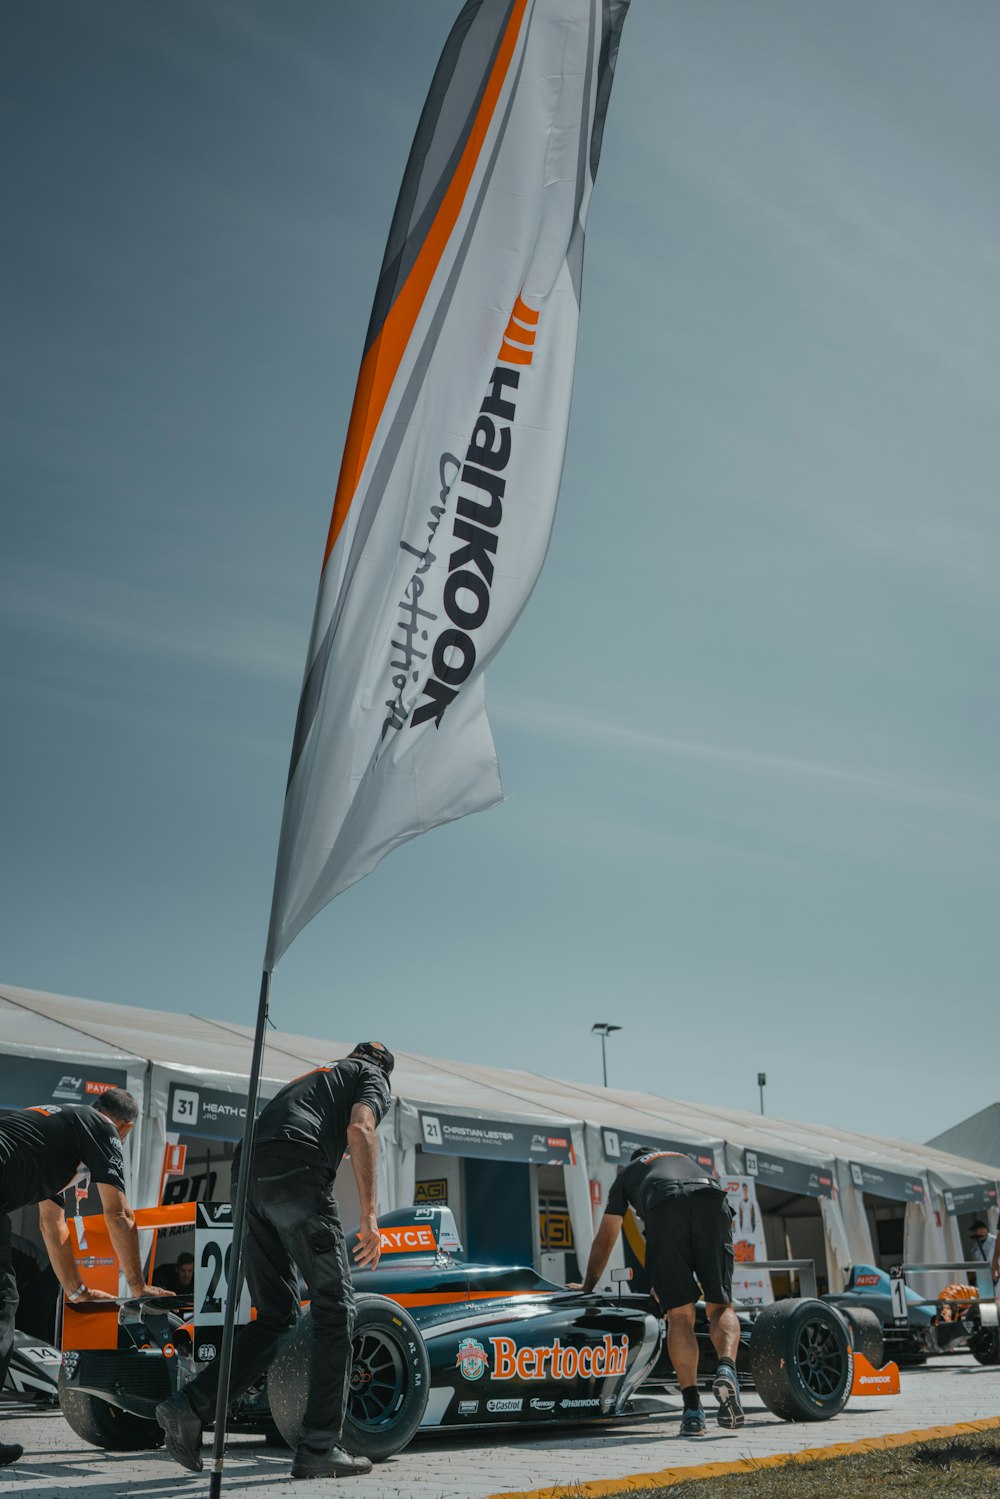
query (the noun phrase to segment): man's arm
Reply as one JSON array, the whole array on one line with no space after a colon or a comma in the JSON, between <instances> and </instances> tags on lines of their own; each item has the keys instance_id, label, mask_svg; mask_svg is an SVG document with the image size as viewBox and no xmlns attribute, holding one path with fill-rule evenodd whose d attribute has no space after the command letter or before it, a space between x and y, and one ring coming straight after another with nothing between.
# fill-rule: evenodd
<instances>
[{"instance_id":1,"label":"man's arm","mask_svg":"<svg viewBox=\"0 0 1000 1499\"><path fill-rule=\"evenodd\" d=\"M624 1217L607 1211L603 1217L592 1244L582 1287L584 1292L590 1292L601 1278L613 1248L621 1232Z\"/></svg>"},{"instance_id":2,"label":"man's arm","mask_svg":"<svg viewBox=\"0 0 1000 1499\"><path fill-rule=\"evenodd\" d=\"M377 1220L376 1185L377 1147L375 1114L367 1104L354 1104L347 1132L349 1152L360 1201L360 1226L358 1236L359 1242L353 1252L355 1260L361 1267L376 1269L380 1256L380 1239Z\"/></svg>"},{"instance_id":3,"label":"man's arm","mask_svg":"<svg viewBox=\"0 0 1000 1499\"><path fill-rule=\"evenodd\" d=\"M103 1214L115 1252L132 1296L147 1294L164 1294L160 1288L146 1284L142 1270L138 1237L133 1212L123 1191L106 1183L97 1183Z\"/></svg>"},{"instance_id":4,"label":"man's arm","mask_svg":"<svg viewBox=\"0 0 1000 1499\"><path fill-rule=\"evenodd\" d=\"M81 1292L87 1289L82 1281L72 1253L70 1234L63 1207L52 1200L45 1200L39 1203L39 1224L51 1265L63 1290L67 1295L78 1299Z\"/></svg>"}]
</instances>

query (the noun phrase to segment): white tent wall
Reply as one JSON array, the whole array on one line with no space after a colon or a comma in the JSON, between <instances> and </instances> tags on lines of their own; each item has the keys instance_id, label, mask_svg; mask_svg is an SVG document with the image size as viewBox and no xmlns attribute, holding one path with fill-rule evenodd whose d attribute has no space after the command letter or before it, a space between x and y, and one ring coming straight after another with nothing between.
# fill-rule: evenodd
<instances>
[{"instance_id":1,"label":"white tent wall","mask_svg":"<svg viewBox=\"0 0 1000 1499\"><path fill-rule=\"evenodd\" d=\"M949 1243L950 1236L946 1229L947 1215L943 1213L944 1202L938 1198L939 1206L934 1208L930 1193L925 1204L907 1203L904 1221L904 1246L903 1257L905 1263L943 1263L964 1258L962 1253L954 1255L950 1252ZM966 1278L959 1272L943 1272L907 1274L907 1283L921 1295L929 1298L935 1296L947 1282Z\"/></svg>"},{"instance_id":2,"label":"white tent wall","mask_svg":"<svg viewBox=\"0 0 1000 1499\"><path fill-rule=\"evenodd\" d=\"M853 1182L848 1161L837 1159L835 1163L835 1173L838 1191L837 1197L840 1220L843 1225L846 1240L849 1265L863 1264L876 1265L876 1252L869 1221L865 1208L863 1192L859 1191Z\"/></svg>"},{"instance_id":3,"label":"white tent wall","mask_svg":"<svg viewBox=\"0 0 1000 1499\"><path fill-rule=\"evenodd\" d=\"M575 1254L582 1274L585 1269L593 1237L593 1223L591 1207L590 1177L585 1138L585 1126L581 1123L572 1122L571 1129L573 1160L563 1164L563 1170L567 1207L572 1228Z\"/></svg>"},{"instance_id":4,"label":"white tent wall","mask_svg":"<svg viewBox=\"0 0 1000 1499\"><path fill-rule=\"evenodd\" d=\"M591 1225L590 1243L606 1209L608 1193L618 1173L618 1167L604 1158L600 1126L588 1123L585 1127L584 1136L588 1167ZM597 1284L599 1291L612 1289L611 1271L625 1266L624 1244L620 1235L614 1245L602 1278ZM581 1273L585 1272L587 1261L578 1254Z\"/></svg>"},{"instance_id":5,"label":"white tent wall","mask_svg":"<svg viewBox=\"0 0 1000 1499\"><path fill-rule=\"evenodd\" d=\"M840 1203L830 1199L820 1198L820 1207L823 1224L827 1270L830 1292L838 1292L843 1290L852 1262L847 1230Z\"/></svg>"}]
</instances>

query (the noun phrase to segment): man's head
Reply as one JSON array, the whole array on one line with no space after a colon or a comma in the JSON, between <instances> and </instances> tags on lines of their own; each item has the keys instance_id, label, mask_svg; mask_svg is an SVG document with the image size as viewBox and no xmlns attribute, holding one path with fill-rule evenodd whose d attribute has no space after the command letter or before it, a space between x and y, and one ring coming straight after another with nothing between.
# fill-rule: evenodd
<instances>
[{"instance_id":1,"label":"man's head","mask_svg":"<svg viewBox=\"0 0 1000 1499\"><path fill-rule=\"evenodd\" d=\"M989 1231L987 1224L982 1220L976 1220L972 1225L970 1232L972 1238L976 1240L980 1243L984 1243L988 1237Z\"/></svg>"},{"instance_id":2,"label":"man's head","mask_svg":"<svg viewBox=\"0 0 1000 1499\"><path fill-rule=\"evenodd\" d=\"M175 1266L177 1281L182 1289L187 1289L193 1284L194 1274L194 1256L190 1253L184 1252L178 1255Z\"/></svg>"},{"instance_id":3,"label":"man's head","mask_svg":"<svg viewBox=\"0 0 1000 1499\"><path fill-rule=\"evenodd\" d=\"M630 1162L633 1162L648 1154L652 1147L641 1145L635 1148L630 1157Z\"/></svg>"},{"instance_id":4,"label":"man's head","mask_svg":"<svg viewBox=\"0 0 1000 1499\"><path fill-rule=\"evenodd\" d=\"M138 1103L132 1094L125 1089L113 1088L105 1091L95 1099L94 1106L112 1121L121 1139L124 1140L133 1127L138 1116Z\"/></svg>"},{"instance_id":5,"label":"man's head","mask_svg":"<svg viewBox=\"0 0 1000 1499\"><path fill-rule=\"evenodd\" d=\"M357 1044L350 1054L351 1058L359 1058L379 1068L388 1081L394 1067L394 1058L392 1054L380 1041L366 1041Z\"/></svg>"}]
</instances>

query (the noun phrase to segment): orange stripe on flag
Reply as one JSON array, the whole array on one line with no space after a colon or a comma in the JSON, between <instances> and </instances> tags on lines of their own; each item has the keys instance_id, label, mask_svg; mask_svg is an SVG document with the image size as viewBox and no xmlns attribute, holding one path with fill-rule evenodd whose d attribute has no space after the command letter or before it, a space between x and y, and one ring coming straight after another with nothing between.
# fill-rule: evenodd
<instances>
[{"instance_id":1,"label":"orange stripe on flag","mask_svg":"<svg viewBox=\"0 0 1000 1499\"><path fill-rule=\"evenodd\" d=\"M519 294L512 313L512 318L516 319L522 323L526 323L533 326L537 324L539 316L539 312L528 307Z\"/></svg>"},{"instance_id":2,"label":"orange stripe on flag","mask_svg":"<svg viewBox=\"0 0 1000 1499\"><path fill-rule=\"evenodd\" d=\"M362 362L347 435L324 559L324 568L346 519L384 407L428 290L457 218L481 151L514 51L527 0L517 0L466 146L423 245L379 333Z\"/></svg>"},{"instance_id":3,"label":"orange stripe on flag","mask_svg":"<svg viewBox=\"0 0 1000 1499\"><path fill-rule=\"evenodd\" d=\"M499 361L511 364L530 365L533 357L532 351L520 348L512 344L505 338L502 344L498 357Z\"/></svg>"}]
</instances>

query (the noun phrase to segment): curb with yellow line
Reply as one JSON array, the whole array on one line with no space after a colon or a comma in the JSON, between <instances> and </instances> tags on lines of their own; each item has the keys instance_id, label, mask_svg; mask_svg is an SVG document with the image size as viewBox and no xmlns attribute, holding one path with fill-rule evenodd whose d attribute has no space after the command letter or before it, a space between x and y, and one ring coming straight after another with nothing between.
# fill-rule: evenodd
<instances>
[{"instance_id":1,"label":"curb with yellow line","mask_svg":"<svg viewBox=\"0 0 1000 1499\"><path fill-rule=\"evenodd\" d=\"M601 1499L612 1494L637 1492L699 1479L714 1478L791 1464L830 1460L854 1454L873 1452L1000 1428L1000 1416L970 1422L939 1426L757 1458L748 1457L734 1461L672 1467L655 1472L526 1490L506 1491L492 1495L489 1499Z\"/></svg>"}]
</instances>

